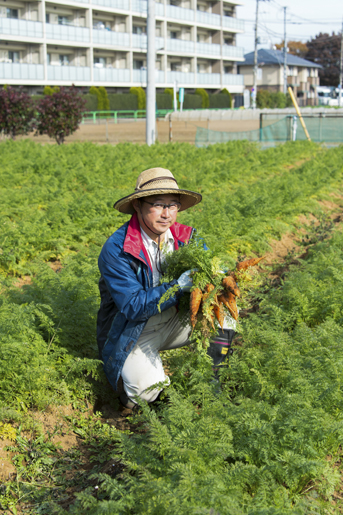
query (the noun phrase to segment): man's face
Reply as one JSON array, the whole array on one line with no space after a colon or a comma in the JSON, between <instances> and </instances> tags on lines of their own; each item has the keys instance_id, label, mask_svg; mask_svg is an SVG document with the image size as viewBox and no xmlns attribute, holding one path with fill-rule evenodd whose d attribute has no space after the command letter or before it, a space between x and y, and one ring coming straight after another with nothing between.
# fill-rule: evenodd
<instances>
[{"instance_id":1,"label":"man's face","mask_svg":"<svg viewBox=\"0 0 343 515\"><path fill-rule=\"evenodd\" d=\"M179 195L175 194L168 194L164 195L154 195L138 200L133 201L133 205L137 213L140 224L144 231L148 233L151 238L152 234L162 235L173 225L177 218L177 210L171 210L168 208L160 209L150 205L158 203L168 205L172 203L180 203ZM147 229L148 226L149 232Z\"/></svg>"}]
</instances>

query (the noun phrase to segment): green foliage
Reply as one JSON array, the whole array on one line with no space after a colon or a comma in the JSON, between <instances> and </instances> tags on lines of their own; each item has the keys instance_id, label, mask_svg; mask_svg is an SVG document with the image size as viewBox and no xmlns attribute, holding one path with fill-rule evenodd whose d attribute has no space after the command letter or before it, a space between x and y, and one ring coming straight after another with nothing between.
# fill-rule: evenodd
<instances>
[{"instance_id":1,"label":"green foliage","mask_svg":"<svg viewBox=\"0 0 343 515\"><path fill-rule=\"evenodd\" d=\"M20 88L17 90L10 86L0 89L0 130L5 136L9 136L14 140L17 135L27 134L33 130L36 126L34 117L35 113L34 104L32 98Z\"/></svg>"},{"instance_id":2,"label":"green foliage","mask_svg":"<svg viewBox=\"0 0 343 515\"><path fill-rule=\"evenodd\" d=\"M226 109L231 107L231 103L229 95L221 93L216 93L218 94L209 94L209 107L212 109L219 109L224 108Z\"/></svg>"},{"instance_id":3,"label":"green foliage","mask_svg":"<svg viewBox=\"0 0 343 515\"><path fill-rule=\"evenodd\" d=\"M284 93L280 92L271 92L267 90L258 89L256 99L256 103L257 107L262 109L265 108L283 108L292 106L292 103L289 94L285 95Z\"/></svg>"},{"instance_id":4,"label":"green foliage","mask_svg":"<svg viewBox=\"0 0 343 515\"><path fill-rule=\"evenodd\" d=\"M131 87L130 90L130 94L136 95L137 96L137 100L138 110L145 110L146 108L146 95L144 89L141 87Z\"/></svg>"},{"instance_id":5,"label":"green foliage","mask_svg":"<svg viewBox=\"0 0 343 515\"><path fill-rule=\"evenodd\" d=\"M121 110L138 110L138 99L136 95L130 94L112 94L108 95L110 106L110 110L114 111Z\"/></svg>"},{"instance_id":6,"label":"green foliage","mask_svg":"<svg viewBox=\"0 0 343 515\"><path fill-rule=\"evenodd\" d=\"M50 96L60 91L60 88L57 86L52 86L54 87L49 86L45 86L43 92L44 95L50 95Z\"/></svg>"},{"instance_id":7,"label":"green foliage","mask_svg":"<svg viewBox=\"0 0 343 515\"><path fill-rule=\"evenodd\" d=\"M231 93L226 89L228 88L224 88L221 92L221 94L224 94L228 96L229 98L229 107L232 108L232 97Z\"/></svg>"},{"instance_id":8,"label":"green foliage","mask_svg":"<svg viewBox=\"0 0 343 515\"><path fill-rule=\"evenodd\" d=\"M210 107L209 99L209 96L206 90L202 88L197 88L195 92L196 95L200 95L202 99L202 103L201 106L204 110L205 109Z\"/></svg>"},{"instance_id":9,"label":"green foliage","mask_svg":"<svg viewBox=\"0 0 343 515\"><path fill-rule=\"evenodd\" d=\"M96 95L94 94L89 94L82 95L86 102L85 105L85 111L97 111L98 104L98 100Z\"/></svg>"},{"instance_id":10,"label":"green foliage","mask_svg":"<svg viewBox=\"0 0 343 515\"><path fill-rule=\"evenodd\" d=\"M170 94L166 93L157 93L156 95L156 99L157 109L172 109L173 107L173 100Z\"/></svg>"},{"instance_id":11,"label":"green foliage","mask_svg":"<svg viewBox=\"0 0 343 515\"><path fill-rule=\"evenodd\" d=\"M202 98L200 95L190 94L185 93L184 100L184 109L201 109L202 103Z\"/></svg>"},{"instance_id":12,"label":"green foliage","mask_svg":"<svg viewBox=\"0 0 343 515\"><path fill-rule=\"evenodd\" d=\"M98 110L101 111L105 111L109 110L110 106L109 105L109 101L107 91L105 87L101 86L98 89L99 94L98 99Z\"/></svg>"}]
</instances>

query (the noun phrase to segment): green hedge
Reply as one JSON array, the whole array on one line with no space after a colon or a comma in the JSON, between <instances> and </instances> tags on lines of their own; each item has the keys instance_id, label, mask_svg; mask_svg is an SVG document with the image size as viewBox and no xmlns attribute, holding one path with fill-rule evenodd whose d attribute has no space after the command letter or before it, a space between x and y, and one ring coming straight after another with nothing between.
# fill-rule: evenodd
<instances>
[{"instance_id":1,"label":"green hedge","mask_svg":"<svg viewBox=\"0 0 343 515\"><path fill-rule=\"evenodd\" d=\"M261 89L257 91L256 103L257 107L262 109L265 108L283 108L292 106L292 102L288 93L286 96L283 92L271 92L267 90Z\"/></svg>"},{"instance_id":2,"label":"green hedge","mask_svg":"<svg viewBox=\"0 0 343 515\"><path fill-rule=\"evenodd\" d=\"M172 109L173 107L173 101L172 96L168 93L157 93L156 96L156 101L157 109Z\"/></svg>"},{"instance_id":3,"label":"green hedge","mask_svg":"<svg viewBox=\"0 0 343 515\"><path fill-rule=\"evenodd\" d=\"M98 101L97 95L88 93L88 94L83 95L83 97L86 101L85 108L86 111L97 111Z\"/></svg>"},{"instance_id":4,"label":"green hedge","mask_svg":"<svg viewBox=\"0 0 343 515\"><path fill-rule=\"evenodd\" d=\"M230 99L229 95L221 93L217 93L219 94L209 94L209 107L213 109L227 108L231 107L230 104Z\"/></svg>"},{"instance_id":5,"label":"green hedge","mask_svg":"<svg viewBox=\"0 0 343 515\"><path fill-rule=\"evenodd\" d=\"M138 110L145 110L146 108L146 95L144 89L141 87L131 87L130 90L130 92L132 95L136 95L138 104Z\"/></svg>"},{"instance_id":6,"label":"green hedge","mask_svg":"<svg viewBox=\"0 0 343 515\"><path fill-rule=\"evenodd\" d=\"M202 96L193 94L185 94L183 108L186 109L201 109L202 107Z\"/></svg>"},{"instance_id":7,"label":"green hedge","mask_svg":"<svg viewBox=\"0 0 343 515\"><path fill-rule=\"evenodd\" d=\"M137 95L129 93L125 93L121 94L110 94L108 95L110 107L110 111L129 110L138 110L138 100Z\"/></svg>"},{"instance_id":8,"label":"green hedge","mask_svg":"<svg viewBox=\"0 0 343 515\"><path fill-rule=\"evenodd\" d=\"M195 92L195 94L201 96L202 101L201 106L202 108L206 108L205 109L210 107L209 104L209 96L206 90L202 88L197 88Z\"/></svg>"}]
</instances>

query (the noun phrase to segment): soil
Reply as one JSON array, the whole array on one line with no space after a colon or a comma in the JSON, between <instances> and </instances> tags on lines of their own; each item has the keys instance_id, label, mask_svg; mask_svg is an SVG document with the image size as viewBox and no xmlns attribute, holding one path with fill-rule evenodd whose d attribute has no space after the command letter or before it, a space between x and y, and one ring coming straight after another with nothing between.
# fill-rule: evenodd
<instances>
[{"instance_id":1,"label":"soil","mask_svg":"<svg viewBox=\"0 0 343 515\"><path fill-rule=\"evenodd\" d=\"M74 134L66 138L66 143L89 141L95 143L103 144L107 143L114 144L128 142L141 144L145 144L146 122L138 120L139 121L120 122L116 124L109 120L107 124L104 119L94 123L84 123L80 127ZM259 122L255 120L224 120L220 121L200 121L194 122L174 121L172 124L172 141L177 142L188 142L194 144L197 127L207 128L211 130L231 132L237 132L255 130L259 128ZM157 120L157 140L162 143L167 143L169 140L169 122L164 120ZM33 134L28 137L39 143L52 143L55 142L46 136L34 136Z\"/></svg>"}]
</instances>

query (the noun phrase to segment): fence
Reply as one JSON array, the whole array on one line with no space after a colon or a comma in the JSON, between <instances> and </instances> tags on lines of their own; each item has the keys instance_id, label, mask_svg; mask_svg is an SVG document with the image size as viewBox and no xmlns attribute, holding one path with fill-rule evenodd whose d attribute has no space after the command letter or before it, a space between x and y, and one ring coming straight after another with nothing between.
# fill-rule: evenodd
<instances>
[{"instance_id":1,"label":"fence","mask_svg":"<svg viewBox=\"0 0 343 515\"><path fill-rule=\"evenodd\" d=\"M83 113L82 123L90 122L95 123L105 119L108 121L114 120L112 121L117 124L119 119L132 119L136 121L139 119L146 119L146 110L121 110L119 111L95 111L87 112ZM156 110L156 118L164 118L168 113L172 112L172 110Z\"/></svg>"},{"instance_id":2,"label":"fence","mask_svg":"<svg viewBox=\"0 0 343 515\"><path fill-rule=\"evenodd\" d=\"M221 143L236 140L244 140L260 142L282 142L298 140L305 140L306 136L297 116L284 116L273 123L266 124L266 115L260 114L260 128L252 131L232 132L228 132L216 131L198 127L196 133L195 144L199 147L217 143ZM337 143L343 143L343 116L319 113L314 115L307 115L303 116L312 141L316 142ZM271 116L278 117L281 113L276 113Z\"/></svg>"}]
</instances>

